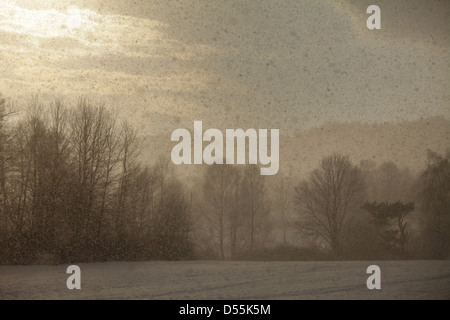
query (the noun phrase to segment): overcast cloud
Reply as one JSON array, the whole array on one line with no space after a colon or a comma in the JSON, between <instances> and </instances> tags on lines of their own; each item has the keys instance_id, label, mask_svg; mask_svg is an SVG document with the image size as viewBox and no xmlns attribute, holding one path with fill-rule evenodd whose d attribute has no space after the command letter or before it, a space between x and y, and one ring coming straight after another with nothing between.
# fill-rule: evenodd
<instances>
[{"instance_id":1,"label":"overcast cloud","mask_svg":"<svg viewBox=\"0 0 450 320\"><path fill-rule=\"evenodd\" d=\"M367 30L365 9L373 2L367 1L81 1L23 1L1 0L0 8L0 92L9 98L16 99L38 94L44 99L60 98L71 101L82 95L116 108L138 125L142 134L172 130L180 125L192 127L192 120L204 120L205 126L226 127L279 128L286 133L334 121L349 122L378 122L411 120L439 115L449 118L449 54L450 6L448 1L377 1L382 11L382 30Z\"/></svg>"}]
</instances>

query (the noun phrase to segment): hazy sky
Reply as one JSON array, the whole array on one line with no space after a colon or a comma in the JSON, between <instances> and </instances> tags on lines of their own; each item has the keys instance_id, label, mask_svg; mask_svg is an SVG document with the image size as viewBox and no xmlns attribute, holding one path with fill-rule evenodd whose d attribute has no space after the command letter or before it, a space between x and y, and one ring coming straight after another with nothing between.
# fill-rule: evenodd
<instances>
[{"instance_id":1,"label":"hazy sky","mask_svg":"<svg viewBox=\"0 0 450 320\"><path fill-rule=\"evenodd\" d=\"M37 94L44 100L58 98L68 101L82 95L116 108L135 122L142 134L171 131L178 127L192 127L194 120L204 120L204 126L224 128L278 128L285 133L333 121L381 122L410 120L439 115L450 118L450 1L359 1L355 0L235 1L212 0L192 1L90 1L40 1L0 0L0 92L8 98L22 100ZM366 25L366 9L371 3L381 6L381 30L367 30Z\"/></svg>"}]
</instances>

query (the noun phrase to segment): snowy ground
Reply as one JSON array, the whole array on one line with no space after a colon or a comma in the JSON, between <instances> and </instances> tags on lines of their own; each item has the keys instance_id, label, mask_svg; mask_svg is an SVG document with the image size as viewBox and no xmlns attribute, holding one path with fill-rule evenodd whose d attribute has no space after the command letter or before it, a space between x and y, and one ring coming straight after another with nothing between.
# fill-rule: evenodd
<instances>
[{"instance_id":1,"label":"snowy ground","mask_svg":"<svg viewBox=\"0 0 450 320\"><path fill-rule=\"evenodd\" d=\"M340 262L227 262L205 261L171 262L154 261L150 262L120 262L81 264L81 290L68 290L66 286L66 266L0 266L0 299L450 299L450 261L428 261ZM372 264L378 264L381 269L381 290L368 290L366 286L367 275L366 268Z\"/></svg>"}]
</instances>

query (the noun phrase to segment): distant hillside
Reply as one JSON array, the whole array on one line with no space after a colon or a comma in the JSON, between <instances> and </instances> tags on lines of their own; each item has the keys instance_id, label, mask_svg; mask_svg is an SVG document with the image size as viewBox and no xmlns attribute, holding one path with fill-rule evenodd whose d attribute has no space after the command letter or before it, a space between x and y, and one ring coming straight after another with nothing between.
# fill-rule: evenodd
<instances>
[{"instance_id":1,"label":"distant hillside","mask_svg":"<svg viewBox=\"0 0 450 320\"><path fill-rule=\"evenodd\" d=\"M378 163L386 161L392 161L403 167L409 167L414 173L419 171L426 165L426 150L430 149L443 154L450 146L450 121L439 117L432 118L408 122L375 124L347 123L329 124L303 132L297 132L294 137L284 137L280 143L282 165L287 166L293 165L293 170L302 174L309 171L315 167L323 156L335 152L350 155L351 159L357 163L364 159L370 159Z\"/></svg>"},{"instance_id":2,"label":"distant hillside","mask_svg":"<svg viewBox=\"0 0 450 320\"><path fill-rule=\"evenodd\" d=\"M349 155L356 164L365 159L371 159L379 164L386 161L392 161L401 167L407 167L414 173L418 172L426 165L426 150L430 149L443 154L450 146L450 120L439 117L425 119L408 122L374 124L352 123L332 123L304 131L298 131L292 136L283 136L280 129L280 171L298 176L304 176L317 167L321 158L334 152L338 152ZM167 135L151 136L145 136L142 151L143 160L152 162L161 155L170 161L170 152L175 143L170 141L170 131ZM202 171L198 166L190 165L178 166L179 175L188 177Z\"/></svg>"}]
</instances>

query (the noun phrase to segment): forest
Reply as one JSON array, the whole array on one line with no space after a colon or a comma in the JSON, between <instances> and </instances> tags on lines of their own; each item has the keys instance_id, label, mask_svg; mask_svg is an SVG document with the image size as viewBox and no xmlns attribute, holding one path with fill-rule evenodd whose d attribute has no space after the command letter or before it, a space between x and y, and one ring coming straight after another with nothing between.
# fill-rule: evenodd
<instances>
[{"instance_id":1,"label":"forest","mask_svg":"<svg viewBox=\"0 0 450 320\"><path fill-rule=\"evenodd\" d=\"M258 165L202 165L202 173L193 185L177 176L177 167L170 162L170 155L161 158L156 149L152 160L141 156L142 141L132 124L119 119L116 113L101 105L82 98L73 107L60 102L45 105L35 99L28 107L19 107L0 98L0 264L50 264L104 261L215 259L220 260L295 260L450 259L450 149L444 155L428 150L428 160L419 174L412 174L410 170L392 162L378 164L369 159L354 164L347 155L337 153L327 154L307 177L297 177L282 171L274 176L261 176Z\"/></svg>"}]
</instances>

